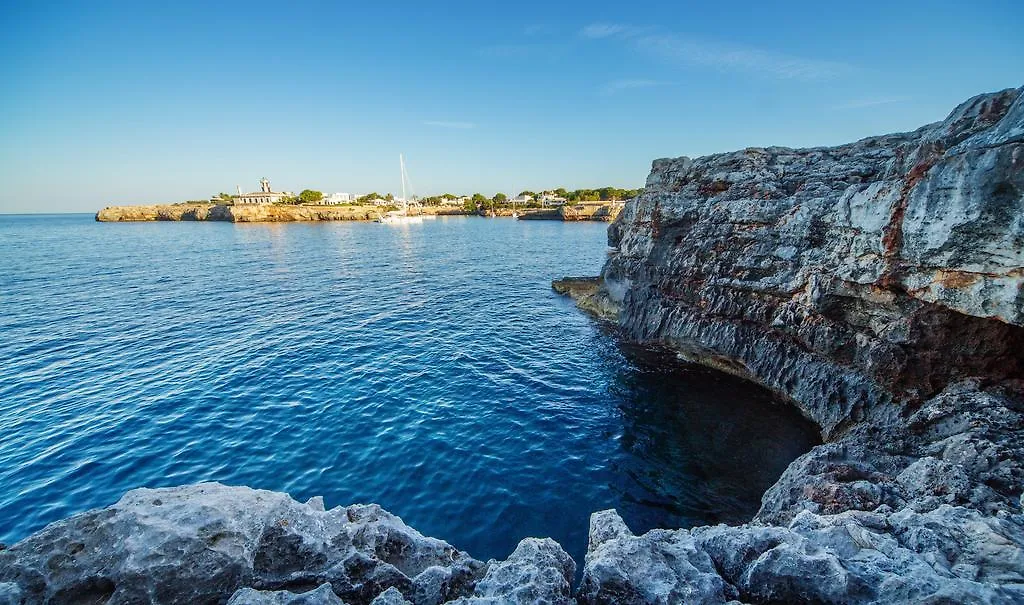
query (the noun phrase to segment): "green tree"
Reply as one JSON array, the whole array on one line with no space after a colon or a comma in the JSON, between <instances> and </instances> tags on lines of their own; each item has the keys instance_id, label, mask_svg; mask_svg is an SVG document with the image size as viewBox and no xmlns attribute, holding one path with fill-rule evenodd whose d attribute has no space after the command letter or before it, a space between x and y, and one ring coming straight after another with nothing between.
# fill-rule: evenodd
<instances>
[{"instance_id":1,"label":"green tree","mask_svg":"<svg viewBox=\"0 0 1024 605\"><path fill-rule=\"evenodd\" d=\"M298 196L299 200L303 203L314 203L322 200L323 196L322 192L313 190L305 189Z\"/></svg>"},{"instance_id":2,"label":"green tree","mask_svg":"<svg viewBox=\"0 0 1024 605\"><path fill-rule=\"evenodd\" d=\"M508 199L506 194L500 192L496 193L492 199L495 205L505 204Z\"/></svg>"}]
</instances>

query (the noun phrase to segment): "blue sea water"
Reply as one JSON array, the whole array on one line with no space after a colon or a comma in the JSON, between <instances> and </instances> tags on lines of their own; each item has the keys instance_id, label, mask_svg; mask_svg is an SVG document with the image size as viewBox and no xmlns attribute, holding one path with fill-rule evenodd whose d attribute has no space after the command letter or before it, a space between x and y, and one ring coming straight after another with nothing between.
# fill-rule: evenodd
<instances>
[{"instance_id":1,"label":"blue sea water","mask_svg":"<svg viewBox=\"0 0 1024 605\"><path fill-rule=\"evenodd\" d=\"M748 520L788 462L817 442L814 427L755 387L724 375L679 364L670 354L623 345L612 329L595 323L549 289L552 277L597 274L606 256L606 225L455 217L404 226L352 223L276 224L177 223L97 224L90 215L0 216L0 540L10 543L70 514L113 503L127 490L211 480L288 492L299 500L322 494L328 506L376 501L425 534L443 538L478 558L504 557L526 536L553 536L582 564L590 512L616 507L634 530Z\"/></svg>"}]
</instances>

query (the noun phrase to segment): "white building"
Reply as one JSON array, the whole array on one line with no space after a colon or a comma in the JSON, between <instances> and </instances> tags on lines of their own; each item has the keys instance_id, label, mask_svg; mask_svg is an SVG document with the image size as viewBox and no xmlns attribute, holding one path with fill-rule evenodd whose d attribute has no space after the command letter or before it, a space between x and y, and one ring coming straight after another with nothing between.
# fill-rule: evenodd
<instances>
[{"instance_id":1,"label":"white building","mask_svg":"<svg viewBox=\"0 0 1024 605\"><path fill-rule=\"evenodd\" d=\"M272 192L270 185L270 181L264 177L260 181L260 191L251 193L240 194L234 204L269 204L281 202L291 196L286 192Z\"/></svg>"},{"instance_id":2,"label":"white building","mask_svg":"<svg viewBox=\"0 0 1024 605\"><path fill-rule=\"evenodd\" d=\"M548 207L559 206L563 205L567 202L566 198L550 194L543 194L540 196L540 200L543 206Z\"/></svg>"},{"instance_id":3,"label":"white building","mask_svg":"<svg viewBox=\"0 0 1024 605\"><path fill-rule=\"evenodd\" d=\"M318 203L322 205L329 205L351 203L356 202L359 196L355 194L340 192L336 192L324 196L324 198Z\"/></svg>"}]
</instances>

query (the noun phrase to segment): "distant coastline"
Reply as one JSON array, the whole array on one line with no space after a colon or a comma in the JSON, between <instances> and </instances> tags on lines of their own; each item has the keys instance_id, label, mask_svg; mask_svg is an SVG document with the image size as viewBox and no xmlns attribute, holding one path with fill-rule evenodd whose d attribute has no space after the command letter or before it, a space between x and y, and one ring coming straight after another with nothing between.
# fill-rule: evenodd
<instances>
[{"instance_id":1,"label":"distant coastline","mask_svg":"<svg viewBox=\"0 0 1024 605\"><path fill-rule=\"evenodd\" d=\"M241 223L254 222L374 221L389 208L371 204L317 205L273 204L231 204L208 202L188 202L171 204L108 206L95 213L96 222L208 221L216 221ZM622 202L582 202L577 204L568 204L551 209L524 210L518 212L518 218L530 220L583 221L613 221L621 210ZM427 215L473 215L491 217L511 217L514 211L506 208L491 210L471 211L461 207L443 206L424 206L414 211Z\"/></svg>"}]
</instances>

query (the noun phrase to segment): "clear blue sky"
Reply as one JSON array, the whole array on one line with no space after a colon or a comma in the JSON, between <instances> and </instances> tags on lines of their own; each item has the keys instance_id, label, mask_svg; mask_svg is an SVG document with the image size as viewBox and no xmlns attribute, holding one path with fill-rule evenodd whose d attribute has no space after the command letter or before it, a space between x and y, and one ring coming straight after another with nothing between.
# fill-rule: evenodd
<instances>
[{"instance_id":1,"label":"clear blue sky","mask_svg":"<svg viewBox=\"0 0 1024 605\"><path fill-rule=\"evenodd\" d=\"M874 134L909 129L943 118L954 105L976 93L1024 85L1024 5L1019 0L960 2L651 2L450 2L196 3L12 2L0 3L0 83L0 212L93 211L105 205L205 198L218 191L254 190L260 176L270 177L275 189L359 192L398 190L398 152L404 152L417 194L558 187L641 186L655 157L704 154L760 145L808 146L840 143Z\"/></svg>"}]
</instances>

